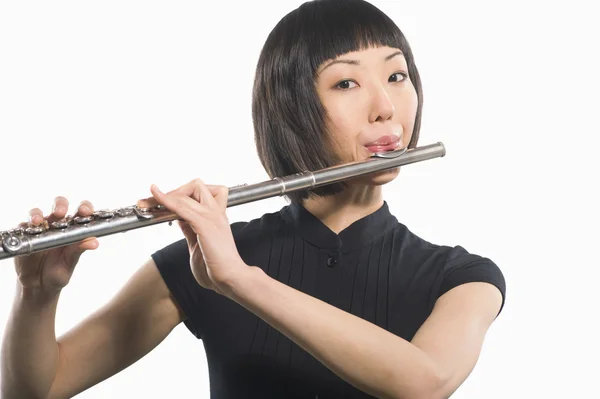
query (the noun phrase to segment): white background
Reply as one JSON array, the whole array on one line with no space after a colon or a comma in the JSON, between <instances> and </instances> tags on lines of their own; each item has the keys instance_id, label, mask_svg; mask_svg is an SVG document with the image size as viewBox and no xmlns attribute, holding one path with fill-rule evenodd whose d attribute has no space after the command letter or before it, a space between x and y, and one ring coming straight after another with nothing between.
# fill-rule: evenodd
<instances>
[{"instance_id":1,"label":"white background","mask_svg":"<svg viewBox=\"0 0 600 399\"><path fill-rule=\"evenodd\" d=\"M598 202L599 90L597 41L600 31L590 2L505 1L499 2L427 2L415 1L372 1L398 23L412 46L423 81L425 100L420 145L441 141L448 148L446 157L403 167L399 178L383 188L385 197L397 218L423 238L439 244L458 245L493 259L504 271L508 287L506 307L488 333L477 367L454 398L600 398L597 380L600 351L598 319ZM34 2L3 2L0 6L0 231L27 219L29 208L40 207L48 213L55 195L65 195L74 205L87 198L98 208L124 207L147 195L152 182L169 191L197 176L212 184L233 185L267 180L254 149L250 103L254 70L262 44L277 21L302 2L298 1L258 2L42 1ZM85 254L60 299L55 330L59 336L110 299L152 252L182 237L177 226L161 225L102 238L98 250ZM202 345L181 324L161 345L133 366L82 394L78 398L116 398L209 397L208 375ZM0 261L0 334L4 330L14 296L15 276L12 260ZM280 197L228 209L230 221L249 220L286 205Z\"/></svg>"}]
</instances>

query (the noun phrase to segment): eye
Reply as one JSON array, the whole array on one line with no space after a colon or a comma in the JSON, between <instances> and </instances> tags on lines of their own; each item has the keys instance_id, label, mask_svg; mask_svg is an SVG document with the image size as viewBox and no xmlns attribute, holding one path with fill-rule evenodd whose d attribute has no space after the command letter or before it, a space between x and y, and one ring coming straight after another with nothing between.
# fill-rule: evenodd
<instances>
[{"instance_id":1,"label":"eye","mask_svg":"<svg viewBox=\"0 0 600 399\"><path fill-rule=\"evenodd\" d=\"M343 80L335 85L335 89L336 88L343 90L347 90L353 87L352 84L356 85L356 83L350 80Z\"/></svg>"},{"instance_id":2,"label":"eye","mask_svg":"<svg viewBox=\"0 0 600 399\"><path fill-rule=\"evenodd\" d=\"M388 81L391 82L399 82L404 80L408 78L408 74L404 72L398 72L391 75Z\"/></svg>"}]
</instances>

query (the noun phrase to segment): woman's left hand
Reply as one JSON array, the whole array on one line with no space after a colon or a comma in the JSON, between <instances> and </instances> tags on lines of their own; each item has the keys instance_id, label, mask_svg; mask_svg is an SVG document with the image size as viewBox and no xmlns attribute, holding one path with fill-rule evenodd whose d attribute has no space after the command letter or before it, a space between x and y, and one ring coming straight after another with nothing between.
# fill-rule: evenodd
<instances>
[{"instance_id":1,"label":"woman's left hand","mask_svg":"<svg viewBox=\"0 0 600 399\"><path fill-rule=\"evenodd\" d=\"M168 193L163 193L156 185L152 185L151 192L155 200L179 217L178 222L187 242L190 255L190 264L192 272L199 284L205 288L211 289L223 295L228 284L242 273L247 272L249 267L241 258L237 249L226 212L228 195L228 188L224 186L207 185L200 179L196 179Z\"/></svg>"}]
</instances>

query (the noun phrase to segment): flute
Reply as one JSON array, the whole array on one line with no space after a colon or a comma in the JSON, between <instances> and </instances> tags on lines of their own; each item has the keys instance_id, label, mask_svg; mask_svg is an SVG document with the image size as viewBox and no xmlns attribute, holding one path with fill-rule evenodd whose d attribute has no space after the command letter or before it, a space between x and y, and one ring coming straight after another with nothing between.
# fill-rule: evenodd
<instances>
[{"instance_id":1,"label":"flute","mask_svg":"<svg viewBox=\"0 0 600 399\"><path fill-rule=\"evenodd\" d=\"M176 213L169 212L162 204L151 208L140 208L135 205L112 210L99 210L86 217L79 216L73 217L69 216L48 225L46 221L39 226L21 227L0 232L0 260L68 245L90 237L99 237L172 221L177 219ZM368 159L331 167L315 171L306 171L253 184L242 184L229 188L227 208L300 190L307 190L363 175L435 158L445 156L446 150L442 142L409 149L402 149L374 154Z\"/></svg>"}]
</instances>

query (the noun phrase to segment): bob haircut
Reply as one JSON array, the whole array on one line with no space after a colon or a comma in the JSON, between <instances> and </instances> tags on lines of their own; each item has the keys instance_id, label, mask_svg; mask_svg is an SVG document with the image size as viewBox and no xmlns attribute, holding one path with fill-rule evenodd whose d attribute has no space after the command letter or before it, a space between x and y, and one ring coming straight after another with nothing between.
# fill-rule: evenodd
<instances>
[{"instance_id":1,"label":"bob haircut","mask_svg":"<svg viewBox=\"0 0 600 399\"><path fill-rule=\"evenodd\" d=\"M378 46L387 46L401 49L407 62L409 77L417 92L418 104L412 137L408 147L413 149L417 145L421 122L422 100L422 89L419 75L410 46L398 26L385 14L377 8L364 0L315 0L304 3L281 19L268 36L260 54L255 75L252 97L252 114L256 147L260 161L271 178L281 177L305 171L314 171L339 164L340 160L335 155L327 129L327 116L315 86L316 72L323 62L347 53ZM285 194L292 203L301 203L308 197L333 195L343 190L346 185L343 181L309 190L302 190Z\"/></svg>"}]
</instances>

